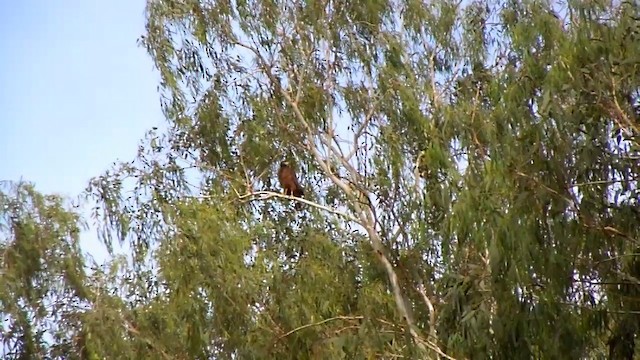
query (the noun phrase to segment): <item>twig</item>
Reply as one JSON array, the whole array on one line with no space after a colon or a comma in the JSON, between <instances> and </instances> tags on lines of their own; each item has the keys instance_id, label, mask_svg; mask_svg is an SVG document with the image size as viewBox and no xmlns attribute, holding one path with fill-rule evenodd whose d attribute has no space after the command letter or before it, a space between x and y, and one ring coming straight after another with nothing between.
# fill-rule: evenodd
<instances>
[{"instance_id":1,"label":"twig","mask_svg":"<svg viewBox=\"0 0 640 360\"><path fill-rule=\"evenodd\" d=\"M332 321L339 320L360 320L364 319L364 316L338 316L329 318L316 322L303 325L291 330L284 334L278 337L277 341L278 341L296 332L307 328L324 324Z\"/></svg>"}]
</instances>

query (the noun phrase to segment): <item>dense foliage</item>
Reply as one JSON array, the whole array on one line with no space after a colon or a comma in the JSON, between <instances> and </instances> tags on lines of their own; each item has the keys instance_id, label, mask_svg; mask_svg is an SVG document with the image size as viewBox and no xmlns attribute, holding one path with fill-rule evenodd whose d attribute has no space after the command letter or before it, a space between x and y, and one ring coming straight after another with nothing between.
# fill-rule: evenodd
<instances>
[{"instance_id":1,"label":"dense foliage","mask_svg":"<svg viewBox=\"0 0 640 360\"><path fill-rule=\"evenodd\" d=\"M76 243L80 218L57 198L40 195L26 184L0 194L3 230L0 310L10 321L2 338L11 358L61 357L66 358L262 359L385 358L525 359L590 358L632 359L640 353L634 338L640 333L640 238L640 6L632 1L396 1L338 2L149 0L146 33L141 40L161 73L162 105L168 122L167 131L150 131L134 161L121 164L93 180L84 195L94 208L103 242L111 249L114 241L127 244L132 256L115 256L108 266L88 270ZM302 201L281 195L275 173L283 159L294 165L306 193ZM294 210L293 201L305 202L302 211Z\"/></svg>"}]
</instances>

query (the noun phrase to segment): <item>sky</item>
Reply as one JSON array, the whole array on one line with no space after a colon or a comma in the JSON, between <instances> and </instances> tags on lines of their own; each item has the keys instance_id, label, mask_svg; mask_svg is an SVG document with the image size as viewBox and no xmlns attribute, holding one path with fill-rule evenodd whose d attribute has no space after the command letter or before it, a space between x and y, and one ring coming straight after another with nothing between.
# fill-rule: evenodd
<instances>
[{"instance_id":1,"label":"sky","mask_svg":"<svg viewBox=\"0 0 640 360\"><path fill-rule=\"evenodd\" d=\"M0 155L0 180L26 180L34 183L38 191L45 193L56 193L74 198L83 191L91 177L98 176L118 160L129 161L135 157L138 144L148 129L164 124L158 91L159 75L145 49L137 45L137 39L145 32L144 0L121 0L99 1L75 0L52 1L46 0L0 0ZM98 261L106 258L106 250L98 241L94 228L82 234L82 247Z\"/></svg>"}]
</instances>

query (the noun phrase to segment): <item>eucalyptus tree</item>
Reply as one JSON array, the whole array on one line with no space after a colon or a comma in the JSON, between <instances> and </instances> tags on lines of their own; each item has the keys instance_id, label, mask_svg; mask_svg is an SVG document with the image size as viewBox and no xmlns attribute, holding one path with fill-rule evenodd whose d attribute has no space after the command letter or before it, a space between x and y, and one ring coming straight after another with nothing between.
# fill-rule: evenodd
<instances>
[{"instance_id":1,"label":"eucalyptus tree","mask_svg":"<svg viewBox=\"0 0 640 360\"><path fill-rule=\"evenodd\" d=\"M81 323L76 316L81 307L89 302L92 293L88 290L84 255L80 252L79 236L83 221L80 216L61 196L41 194L30 182L1 182L0 195L0 317L2 321L0 325L0 353L3 359L34 359L73 354L78 343L72 335L74 328L81 328Z\"/></svg>"},{"instance_id":2,"label":"eucalyptus tree","mask_svg":"<svg viewBox=\"0 0 640 360\"><path fill-rule=\"evenodd\" d=\"M637 204L640 31L640 8L632 2L578 1L559 2L355 1L241 1L149 0L146 33L141 40L161 73L162 106L169 125L166 132L151 132L137 159L93 180L88 191L99 203L96 212L106 244L116 239L132 245L133 263L122 286L128 300L114 308L126 318L122 345L138 357L223 358L560 358L633 357L638 324L636 296L638 272L635 257L640 219ZM283 159L295 164L306 196L301 200L280 194L275 174ZM93 349L108 349L94 327ZM295 211L292 202L303 202L303 210Z\"/></svg>"}]
</instances>

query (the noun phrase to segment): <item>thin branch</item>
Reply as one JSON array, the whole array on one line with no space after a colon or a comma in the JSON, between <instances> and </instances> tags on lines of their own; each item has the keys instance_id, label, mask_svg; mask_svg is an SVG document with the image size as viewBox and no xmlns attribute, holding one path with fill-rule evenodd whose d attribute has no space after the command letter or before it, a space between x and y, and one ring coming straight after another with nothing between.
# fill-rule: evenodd
<instances>
[{"instance_id":1,"label":"thin branch","mask_svg":"<svg viewBox=\"0 0 640 360\"><path fill-rule=\"evenodd\" d=\"M358 149L358 140L368 126L370 122L373 117L375 109L380 101L376 100L371 106L363 122L354 133L353 142L353 148L350 152L345 158L348 161L355 155Z\"/></svg>"},{"instance_id":2,"label":"thin branch","mask_svg":"<svg viewBox=\"0 0 640 360\"><path fill-rule=\"evenodd\" d=\"M561 198L567 202L573 210L579 213L579 209L577 209L577 205L573 200L568 197L549 187L544 184L538 179L533 176L524 173L520 171L515 171L516 175L532 180L535 184L543 188L553 194Z\"/></svg>"},{"instance_id":3,"label":"thin branch","mask_svg":"<svg viewBox=\"0 0 640 360\"><path fill-rule=\"evenodd\" d=\"M596 262L594 265L594 267L606 262L612 261L616 261L626 257L633 257L640 256L640 253L626 253L628 254L623 254L606 258Z\"/></svg>"},{"instance_id":4,"label":"thin branch","mask_svg":"<svg viewBox=\"0 0 640 360\"><path fill-rule=\"evenodd\" d=\"M429 341L425 341L417 337L416 341L420 344L421 343L435 352L446 359L451 360L456 360L456 359L450 356L445 353L435 344Z\"/></svg>"},{"instance_id":5,"label":"thin branch","mask_svg":"<svg viewBox=\"0 0 640 360\"><path fill-rule=\"evenodd\" d=\"M598 180L579 183L570 184L569 187L577 187L593 185L609 185L613 184L620 183L627 181L629 179L613 179L609 180Z\"/></svg>"},{"instance_id":6,"label":"thin branch","mask_svg":"<svg viewBox=\"0 0 640 360\"><path fill-rule=\"evenodd\" d=\"M358 223L360 221L348 213L338 210L301 198L270 191L255 191L257 192L252 192L242 195L238 194L238 198L241 200L249 199L254 200L264 200L275 197L287 199L296 201L304 203L317 208L323 210L330 212L343 217L349 220Z\"/></svg>"},{"instance_id":7,"label":"thin branch","mask_svg":"<svg viewBox=\"0 0 640 360\"><path fill-rule=\"evenodd\" d=\"M428 297L425 289L424 284L420 283L418 287L418 291L421 295L429 311L429 316L430 336L436 339L436 316L435 309L431 301Z\"/></svg>"},{"instance_id":8,"label":"thin branch","mask_svg":"<svg viewBox=\"0 0 640 360\"><path fill-rule=\"evenodd\" d=\"M278 341L296 332L307 328L321 325L332 321L339 320L360 320L364 319L364 316L338 316L329 318L316 322L303 325L291 330L284 334L278 337L277 341Z\"/></svg>"}]
</instances>

